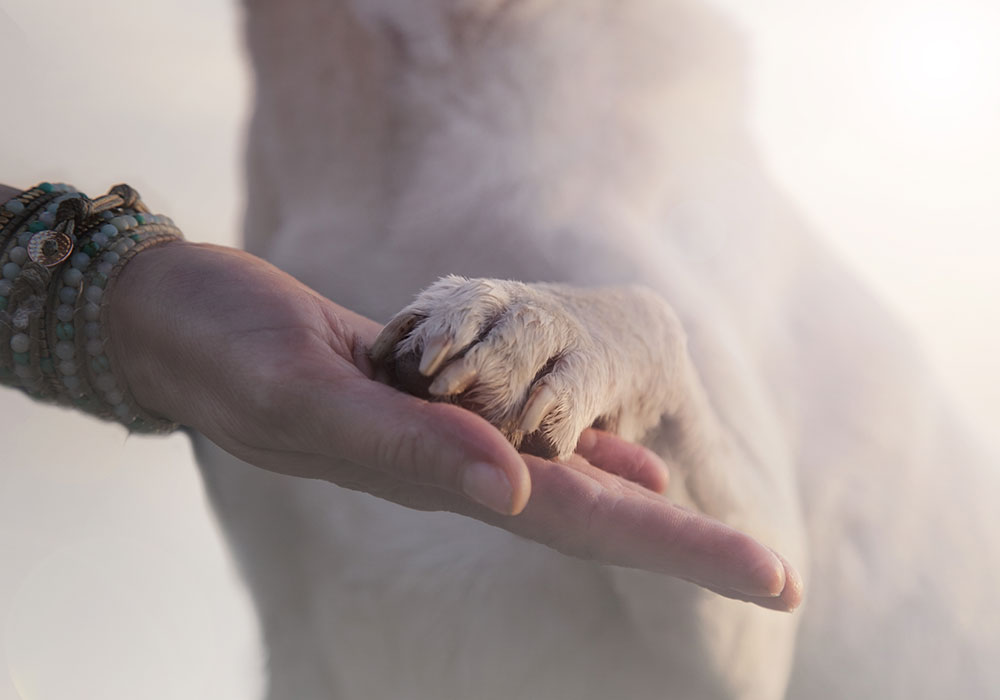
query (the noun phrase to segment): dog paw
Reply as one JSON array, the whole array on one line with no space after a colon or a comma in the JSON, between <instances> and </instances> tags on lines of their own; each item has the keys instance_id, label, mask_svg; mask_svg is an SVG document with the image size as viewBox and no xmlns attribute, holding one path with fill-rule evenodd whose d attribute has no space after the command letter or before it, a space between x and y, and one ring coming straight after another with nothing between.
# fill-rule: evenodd
<instances>
[{"instance_id":1,"label":"dog paw","mask_svg":"<svg viewBox=\"0 0 1000 700\"><path fill-rule=\"evenodd\" d=\"M566 458L573 452L581 432L589 426L609 427L621 409L609 388L615 383L613 359L567 300L570 289L489 279L468 279L452 276L441 279L422 293L386 325L370 351L374 362L385 371L390 383L410 393L431 400L455 403L482 415L521 450L549 458Z\"/></svg>"}]
</instances>

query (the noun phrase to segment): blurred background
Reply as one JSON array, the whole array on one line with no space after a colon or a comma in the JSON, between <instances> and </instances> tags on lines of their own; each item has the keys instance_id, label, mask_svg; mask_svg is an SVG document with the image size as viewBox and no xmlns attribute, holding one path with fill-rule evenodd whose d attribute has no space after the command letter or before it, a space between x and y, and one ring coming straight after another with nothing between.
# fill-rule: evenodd
<instances>
[{"instance_id":1,"label":"blurred background","mask_svg":"<svg viewBox=\"0 0 1000 700\"><path fill-rule=\"evenodd\" d=\"M818 228L912 328L957 400L991 438L1000 415L1000 274L1000 42L1000 6L993 1L818 0L715 0L746 29L753 56L754 127L776 177ZM206 505L185 439L126 438L123 430L58 410L42 408L6 390L0 401L0 700L254 698L263 669L250 608ZM249 96L247 68L241 45L239 7L229 0L178 0L140 3L123 0L0 0L0 182L23 188L42 180L70 182L93 195L122 180L134 185L155 210L170 214L193 240L235 243L241 206L241 144Z\"/></svg>"}]
</instances>

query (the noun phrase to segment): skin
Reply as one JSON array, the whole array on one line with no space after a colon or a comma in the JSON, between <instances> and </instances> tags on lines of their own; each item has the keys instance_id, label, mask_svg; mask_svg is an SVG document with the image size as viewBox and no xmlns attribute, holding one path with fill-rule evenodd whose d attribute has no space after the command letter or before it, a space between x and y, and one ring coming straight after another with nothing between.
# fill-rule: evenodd
<instances>
[{"instance_id":1,"label":"skin","mask_svg":"<svg viewBox=\"0 0 1000 700\"><path fill-rule=\"evenodd\" d=\"M425 402L378 382L367 353L382 326L330 301L259 258L234 249L178 241L146 251L132 260L107 293L112 360L139 404L148 411L192 427L250 465L297 477L322 479L418 509L452 511L485 521L574 556L665 573L696 582L724 595L778 610L792 610L801 602L801 579L785 560L754 539L704 515L675 506L662 496L668 482L668 467L651 451L594 429L583 432L574 456L562 463L517 453L500 433L482 418L457 406ZM0 202L17 195L18 190L0 185ZM469 477L474 464L479 466L479 478Z\"/></svg>"}]
</instances>

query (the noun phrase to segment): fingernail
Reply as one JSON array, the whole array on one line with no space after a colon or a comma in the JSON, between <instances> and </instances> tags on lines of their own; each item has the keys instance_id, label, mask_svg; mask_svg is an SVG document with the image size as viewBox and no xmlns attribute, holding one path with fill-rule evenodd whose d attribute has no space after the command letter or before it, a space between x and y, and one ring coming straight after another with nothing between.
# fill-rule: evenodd
<instances>
[{"instance_id":1,"label":"fingernail","mask_svg":"<svg viewBox=\"0 0 1000 700\"><path fill-rule=\"evenodd\" d=\"M596 445L597 439L597 433L591 429L586 429L580 434L576 448L577 451L593 449Z\"/></svg>"},{"instance_id":2,"label":"fingernail","mask_svg":"<svg viewBox=\"0 0 1000 700\"><path fill-rule=\"evenodd\" d=\"M785 581L781 596L789 605L788 612L792 612L801 604L804 590L804 583L800 573L787 561L787 559L777 552L772 550L783 566Z\"/></svg>"},{"instance_id":3,"label":"fingernail","mask_svg":"<svg viewBox=\"0 0 1000 700\"><path fill-rule=\"evenodd\" d=\"M462 479L462 490L470 498L484 506L504 515L512 513L512 487L504 472L497 467L486 463L474 463L465 469Z\"/></svg>"},{"instance_id":4,"label":"fingernail","mask_svg":"<svg viewBox=\"0 0 1000 700\"><path fill-rule=\"evenodd\" d=\"M785 569L778 557L768 551L770 556L756 568L749 580L743 581L734 587L738 592L757 597L776 597L782 594L785 584Z\"/></svg>"}]
</instances>

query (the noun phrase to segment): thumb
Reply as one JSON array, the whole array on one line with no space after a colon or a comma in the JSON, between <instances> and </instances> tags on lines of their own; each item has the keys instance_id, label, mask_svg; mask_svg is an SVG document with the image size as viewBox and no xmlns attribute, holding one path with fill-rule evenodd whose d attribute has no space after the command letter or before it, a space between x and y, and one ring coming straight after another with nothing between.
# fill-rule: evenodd
<instances>
[{"instance_id":1,"label":"thumb","mask_svg":"<svg viewBox=\"0 0 1000 700\"><path fill-rule=\"evenodd\" d=\"M524 461L499 431L478 415L454 405L427 402L366 378L359 378L348 387L341 384L336 391L326 393L326 405L312 414L332 422L333 428L325 430L325 452L392 475L406 482L434 486L462 494L498 513L512 515L519 513L526 505L530 492L530 476Z\"/></svg>"}]
</instances>

